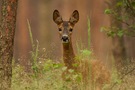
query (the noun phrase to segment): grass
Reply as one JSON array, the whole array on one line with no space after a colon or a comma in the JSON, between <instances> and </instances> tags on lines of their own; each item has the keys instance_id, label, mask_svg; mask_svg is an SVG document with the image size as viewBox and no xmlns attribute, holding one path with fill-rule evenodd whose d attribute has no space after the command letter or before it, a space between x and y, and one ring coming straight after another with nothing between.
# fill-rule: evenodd
<instances>
[{"instance_id":1,"label":"grass","mask_svg":"<svg viewBox=\"0 0 135 90\"><path fill-rule=\"evenodd\" d=\"M88 16L87 18L88 22L87 20L88 28L88 47L89 51L91 47L90 48L91 44L91 40L90 42L91 38L91 37L90 33L91 35L90 31L91 27L90 26L90 18Z\"/></svg>"},{"instance_id":2,"label":"grass","mask_svg":"<svg viewBox=\"0 0 135 90\"><path fill-rule=\"evenodd\" d=\"M63 71L64 71L68 68L64 67L63 63L58 62L54 62L57 60L51 60L47 58L42 57L42 59L39 55L39 43L37 40L35 45L34 42L31 30L30 23L27 19L27 21L30 37L31 42L32 46L31 57L31 66L30 71L27 72L25 67L13 62L13 66L12 85L12 90L96 90L96 86L95 82L93 83L91 83L92 75L92 71L91 73L92 66L90 63L93 58L92 57L93 52L90 49L90 20L88 17L88 49L84 48L84 47L82 43L76 43L78 53L76 57L76 61L77 59L79 63L77 66L82 66L81 70L89 69L88 76L88 80L87 84L83 82L81 73L75 73L74 70L69 70L70 74L67 75L67 79L68 78L70 77L71 79L67 81L63 81L61 77ZM116 69L114 65L112 69L110 83L108 84L104 84L103 86L103 90L135 90L135 77L134 79L135 74L134 72L131 72L131 70L133 71L134 67L134 64L127 66L123 70L123 72L130 73L128 74L123 74L123 76L118 74L117 70ZM84 61L82 60L86 60L85 63L83 63ZM127 68L129 72L126 72ZM95 71L95 73L97 69L98 70L97 68ZM99 73L98 71L96 74Z\"/></svg>"}]
</instances>

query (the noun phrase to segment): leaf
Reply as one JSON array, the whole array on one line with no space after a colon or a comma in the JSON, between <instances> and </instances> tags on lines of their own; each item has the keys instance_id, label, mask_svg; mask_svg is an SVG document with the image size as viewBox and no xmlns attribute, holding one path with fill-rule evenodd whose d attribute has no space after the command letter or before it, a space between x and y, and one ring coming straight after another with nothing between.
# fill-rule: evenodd
<instances>
[{"instance_id":1,"label":"leaf","mask_svg":"<svg viewBox=\"0 0 135 90\"><path fill-rule=\"evenodd\" d=\"M120 38L121 37L125 34L124 33L121 29L120 32L119 30L117 34Z\"/></svg>"},{"instance_id":2,"label":"leaf","mask_svg":"<svg viewBox=\"0 0 135 90\"><path fill-rule=\"evenodd\" d=\"M134 9L135 9L135 2L132 2L131 4Z\"/></svg>"},{"instance_id":3,"label":"leaf","mask_svg":"<svg viewBox=\"0 0 135 90\"><path fill-rule=\"evenodd\" d=\"M75 71L72 69L67 70L71 73L73 73Z\"/></svg>"},{"instance_id":4,"label":"leaf","mask_svg":"<svg viewBox=\"0 0 135 90\"><path fill-rule=\"evenodd\" d=\"M83 50L81 50L82 55L87 56L89 56L93 53L89 50L85 49Z\"/></svg>"},{"instance_id":5,"label":"leaf","mask_svg":"<svg viewBox=\"0 0 135 90\"><path fill-rule=\"evenodd\" d=\"M106 27L101 27L100 31L103 32L107 32L109 29Z\"/></svg>"},{"instance_id":6,"label":"leaf","mask_svg":"<svg viewBox=\"0 0 135 90\"><path fill-rule=\"evenodd\" d=\"M135 6L135 2L132 2L131 4L134 8Z\"/></svg>"},{"instance_id":7,"label":"leaf","mask_svg":"<svg viewBox=\"0 0 135 90\"><path fill-rule=\"evenodd\" d=\"M67 69L67 67L63 67L62 70L62 71L66 71Z\"/></svg>"},{"instance_id":8,"label":"leaf","mask_svg":"<svg viewBox=\"0 0 135 90\"><path fill-rule=\"evenodd\" d=\"M120 1L118 2L117 2L116 6L122 6L124 4L122 3L124 2Z\"/></svg>"},{"instance_id":9,"label":"leaf","mask_svg":"<svg viewBox=\"0 0 135 90\"><path fill-rule=\"evenodd\" d=\"M115 37L116 35L116 33L115 32L110 30L110 31L107 32L108 37Z\"/></svg>"},{"instance_id":10,"label":"leaf","mask_svg":"<svg viewBox=\"0 0 135 90\"><path fill-rule=\"evenodd\" d=\"M56 69L60 68L62 65L60 64L53 64L53 68Z\"/></svg>"},{"instance_id":11,"label":"leaf","mask_svg":"<svg viewBox=\"0 0 135 90\"><path fill-rule=\"evenodd\" d=\"M111 14L112 13L111 9L106 9L105 12L105 14Z\"/></svg>"}]
</instances>

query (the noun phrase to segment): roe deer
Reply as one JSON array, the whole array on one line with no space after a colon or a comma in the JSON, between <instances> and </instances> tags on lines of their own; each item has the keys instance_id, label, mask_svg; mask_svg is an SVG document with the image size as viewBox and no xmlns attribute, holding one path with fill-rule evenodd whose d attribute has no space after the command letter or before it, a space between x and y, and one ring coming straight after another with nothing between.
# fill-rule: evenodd
<instances>
[{"instance_id":1,"label":"roe deer","mask_svg":"<svg viewBox=\"0 0 135 90\"><path fill-rule=\"evenodd\" d=\"M102 85L106 83L108 80L109 82L109 74L107 69L105 69L101 62L98 60L90 60L90 63L89 65L89 60L87 60L80 62L83 63L79 66L78 67L73 64L77 63L75 61L75 56L72 45L72 40L71 36L72 34L73 28L75 25L79 20L79 12L76 10L73 12L69 20L70 21L63 21L61 16L58 10L54 10L53 15L53 20L58 26L59 33L61 41L62 41L63 49L63 57L64 63L67 68L68 69L72 69L78 72L82 73L83 79L89 79L87 78L88 76L88 71L89 73L88 68L90 64L92 66L91 67L91 80L94 84L95 82L97 86L96 90L102 90ZM86 80L85 80L83 81L88 81ZM84 69L86 70L83 70Z\"/></svg>"}]
</instances>

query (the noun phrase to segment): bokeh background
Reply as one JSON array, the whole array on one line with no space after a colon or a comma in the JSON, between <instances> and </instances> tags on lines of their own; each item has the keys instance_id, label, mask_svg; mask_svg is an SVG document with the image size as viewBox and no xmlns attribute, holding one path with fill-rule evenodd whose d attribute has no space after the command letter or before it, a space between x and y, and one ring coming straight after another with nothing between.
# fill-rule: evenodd
<instances>
[{"instance_id":1,"label":"bokeh background","mask_svg":"<svg viewBox=\"0 0 135 90\"><path fill-rule=\"evenodd\" d=\"M18 8L17 23L16 29L15 38L14 56L15 60L23 64L23 65L27 65L27 63L30 57L30 51L32 50L32 46L30 41L29 30L28 32L27 18L30 22L30 23L35 44L37 39L38 40L40 49L38 50L44 49L46 54L47 54L47 58L58 60L60 60L62 56L62 53L61 42L59 38L57 26L53 21L52 16L54 10L57 9L61 13L63 20L68 20L70 16L74 10L78 10L80 15L80 19L78 23L75 25L74 30L72 35L75 53L77 51L76 44L77 41L81 42L84 46L86 49L88 46L88 24L87 26L88 17L90 18L91 26L91 48L93 51L95 57L105 62L110 63L111 63L112 53L112 46L113 44L111 38L107 36L104 32L101 32L101 27L110 25L110 19L108 15L104 14L104 10L108 7L106 3L104 2L107 0L19 0ZM124 42L126 49L127 58L133 58L135 57L134 52L135 54L135 38L133 38L125 36L124 38ZM26 59L19 61L19 57L20 59L21 57L25 57Z\"/></svg>"}]
</instances>

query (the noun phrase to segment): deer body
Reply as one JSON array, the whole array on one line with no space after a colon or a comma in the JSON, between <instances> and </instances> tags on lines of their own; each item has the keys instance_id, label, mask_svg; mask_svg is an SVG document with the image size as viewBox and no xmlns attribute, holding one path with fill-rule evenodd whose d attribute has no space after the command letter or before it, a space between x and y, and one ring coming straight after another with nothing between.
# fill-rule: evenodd
<instances>
[{"instance_id":1,"label":"deer body","mask_svg":"<svg viewBox=\"0 0 135 90\"><path fill-rule=\"evenodd\" d=\"M63 46L63 58L65 65L68 69L72 69L74 68L73 65L75 62L74 57L75 59L75 56L72 45L72 41L71 36L74 25L78 22L79 18L79 14L77 10L74 11L69 20L70 21L63 21L61 16L59 12L57 11L59 10L55 10L53 14L53 18L54 22L58 25L58 27L60 38L62 42Z\"/></svg>"},{"instance_id":2,"label":"deer body","mask_svg":"<svg viewBox=\"0 0 135 90\"><path fill-rule=\"evenodd\" d=\"M88 60L85 60L85 62L80 62L83 64L79 65L82 67L75 67L74 64L76 63L75 60L75 56L72 45L72 41L71 37L74 25L79 21L79 12L76 10L73 12L69 20L70 21L63 21L61 16L58 10L55 10L53 13L53 18L54 22L58 25L58 27L60 38L62 42L63 48L63 57L64 63L68 70L69 69L73 69L82 73L83 76L85 81L88 81L85 79L89 79L87 78L88 76L88 68L90 64L88 64L89 62ZM103 89L98 89L103 87L101 87L109 78L109 75L106 69L104 69L104 67L98 60L94 61L96 60L90 62L91 64L92 68L91 72L92 76L91 81L97 82L97 83L99 87L99 88L95 89L97 90L101 90Z\"/></svg>"}]
</instances>

